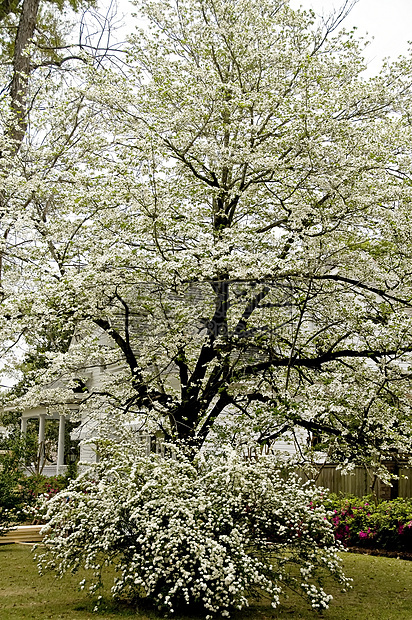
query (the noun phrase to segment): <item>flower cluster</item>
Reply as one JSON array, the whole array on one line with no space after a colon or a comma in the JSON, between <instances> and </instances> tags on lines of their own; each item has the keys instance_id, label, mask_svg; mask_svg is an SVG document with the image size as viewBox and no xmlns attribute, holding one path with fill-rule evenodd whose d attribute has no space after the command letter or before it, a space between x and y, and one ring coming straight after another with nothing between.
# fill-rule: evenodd
<instances>
[{"instance_id":1,"label":"flower cluster","mask_svg":"<svg viewBox=\"0 0 412 620\"><path fill-rule=\"evenodd\" d=\"M399 498L395 500L379 502L376 506L370 497L360 498L340 498L331 494L326 500L325 506L332 510L331 522L334 528L335 538L340 541L346 546L363 546L402 551L410 549L412 545L412 500Z\"/></svg>"},{"instance_id":2,"label":"flower cluster","mask_svg":"<svg viewBox=\"0 0 412 620\"><path fill-rule=\"evenodd\" d=\"M292 476L285 478L278 462L270 457L252 463L235 454L193 462L180 453L169 459L154 455L142 456L137 449L120 451L108 456L84 473L65 490L44 503L48 524L45 528L45 548L37 556L40 570L53 569L60 575L83 567L90 570L90 592L94 594L101 585L102 567L114 564L116 576L112 589L113 596L135 601L143 598L169 613L189 606L198 608L210 618L214 615L228 616L231 610L244 608L254 594L266 592L275 608L283 590L288 587L299 588L315 609L326 609L331 598L320 586L325 569L343 584L348 584L342 572L332 528L319 504L320 492ZM314 497L317 507L309 506Z\"/></svg>"}]
</instances>

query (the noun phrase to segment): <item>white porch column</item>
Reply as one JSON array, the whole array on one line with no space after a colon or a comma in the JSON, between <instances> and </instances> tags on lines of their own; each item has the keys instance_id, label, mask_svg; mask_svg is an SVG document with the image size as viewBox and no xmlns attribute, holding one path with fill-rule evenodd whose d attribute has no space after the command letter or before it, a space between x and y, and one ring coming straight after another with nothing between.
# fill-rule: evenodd
<instances>
[{"instance_id":1,"label":"white porch column","mask_svg":"<svg viewBox=\"0 0 412 620\"><path fill-rule=\"evenodd\" d=\"M57 475L61 473L62 466L64 465L64 459L65 437L65 425L66 419L64 415L60 415L59 420L58 448L57 451Z\"/></svg>"},{"instance_id":2,"label":"white porch column","mask_svg":"<svg viewBox=\"0 0 412 620\"><path fill-rule=\"evenodd\" d=\"M39 414L39 432L38 436L39 454L39 466L41 471L43 465L45 460L45 426L46 414Z\"/></svg>"},{"instance_id":3,"label":"white porch column","mask_svg":"<svg viewBox=\"0 0 412 620\"><path fill-rule=\"evenodd\" d=\"M26 435L27 431L28 418L22 417L21 420L21 433L22 435Z\"/></svg>"}]
</instances>

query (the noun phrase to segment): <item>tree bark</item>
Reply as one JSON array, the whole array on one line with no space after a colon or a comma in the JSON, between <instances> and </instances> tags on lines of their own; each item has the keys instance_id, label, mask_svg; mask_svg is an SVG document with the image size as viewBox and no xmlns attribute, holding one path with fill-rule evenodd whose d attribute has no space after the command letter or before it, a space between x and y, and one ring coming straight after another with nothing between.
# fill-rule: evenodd
<instances>
[{"instance_id":1,"label":"tree bark","mask_svg":"<svg viewBox=\"0 0 412 620\"><path fill-rule=\"evenodd\" d=\"M18 151L24 138L27 127L27 97L29 84L30 66L30 59L25 51L31 40L35 31L40 0L24 0L15 42L13 61L13 76L10 90L11 104L11 108L14 114L14 125L11 129L9 134L14 144L14 152Z\"/></svg>"}]
</instances>

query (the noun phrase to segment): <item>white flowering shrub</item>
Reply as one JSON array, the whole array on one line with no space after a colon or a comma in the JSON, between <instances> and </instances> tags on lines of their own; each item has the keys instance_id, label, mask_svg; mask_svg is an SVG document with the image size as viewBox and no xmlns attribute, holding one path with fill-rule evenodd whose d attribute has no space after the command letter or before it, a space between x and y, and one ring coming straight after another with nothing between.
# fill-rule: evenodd
<instances>
[{"instance_id":1,"label":"white flowering shrub","mask_svg":"<svg viewBox=\"0 0 412 620\"><path fill-rule=\"evenodd\" d=\"M323 508L317 505L321 492L293 476L285 480L275 459L265 458L256 462L247 462L236 454L194 463L181 455L168 459L154 455L142 456L132 451L125 451L96 464L45 505L47 519L45 547L37 557L40 570L52 569L59 575L84 567L90 570L89 592L95 593L101 584L102 567L113 564L117 574L112 589L113 595L135 601L144 598L169 614L188 606L199 608L210 618L215 614L228 617L231 609L245 607L254 594L268 593L275 608L286 586L300 589L315 609L326 609L331 598L320 585L325 569L346 586L346 580L343 575L332 530Z\"/></svg>"}]
</instances>

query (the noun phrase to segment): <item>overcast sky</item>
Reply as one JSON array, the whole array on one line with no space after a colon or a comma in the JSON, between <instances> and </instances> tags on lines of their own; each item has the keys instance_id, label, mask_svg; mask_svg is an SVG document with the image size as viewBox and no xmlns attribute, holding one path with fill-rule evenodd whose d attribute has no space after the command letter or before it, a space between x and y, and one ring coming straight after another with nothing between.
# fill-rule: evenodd
<instances>
[{"instance_id":1,"label":"overcast sky","mask_svg":"<svg viewBox=\"0 0 412 620\"><path fill-rule=\"evenodd\" d=\"M393 59L408 52L408 41L412 40L412 0L359 0L343 24L346 28L357 27L359 35L363 36L367 34L369 39L374 38L366 53L366 57L369 64L370 71L375 74L379 69L383 57L389 56ZM345 0L290 0L293 7L303 6L305 8L313 8L317 14L326 14L342 5Z\"/></svg>"}]
</instances>

